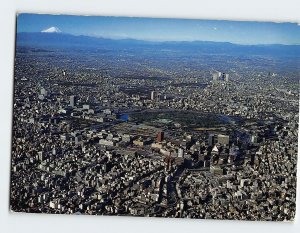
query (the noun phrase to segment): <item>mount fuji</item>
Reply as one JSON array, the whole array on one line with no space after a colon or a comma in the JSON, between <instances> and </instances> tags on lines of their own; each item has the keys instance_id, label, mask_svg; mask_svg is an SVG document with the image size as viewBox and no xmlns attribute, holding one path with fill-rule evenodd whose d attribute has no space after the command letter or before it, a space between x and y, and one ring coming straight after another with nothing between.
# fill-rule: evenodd
<instances>
[{"instance_id":1,"label":"mount fuji","mask_svg":"<svg viewBox=\"0 0 300 233\"><path fill-rule=\"evenodd\" d=\"M53 26L53 27L48 28L41 31L41 32L46 33L59 33L62 31L58 28Z\"/></svg>"}]
</instances>

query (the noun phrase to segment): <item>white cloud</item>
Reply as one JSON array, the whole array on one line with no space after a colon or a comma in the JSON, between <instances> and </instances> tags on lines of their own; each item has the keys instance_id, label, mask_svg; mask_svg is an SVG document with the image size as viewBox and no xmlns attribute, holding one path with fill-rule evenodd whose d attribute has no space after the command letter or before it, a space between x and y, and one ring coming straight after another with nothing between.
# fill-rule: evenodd
<instances>
[{"instance_id":1,"label":"white cloud","mask_svg":"<svg viewBox=\"0 0 300 233\"><path fill-rule=\"evenodd\" d=\"M213 30L217 30L217 28L215 27L213 27Z\"/></svg>"},{"instance_id":2,"label":"white cloud","mask_svg":"<svg viewBox=\"0 0 300 233\"><path fill-rule=\"evenodd\" d=\"M52 27L45 29L40 32L51 33L60 33L61 31L59 28L55 27Z\"/></svg>"}]
</instances>

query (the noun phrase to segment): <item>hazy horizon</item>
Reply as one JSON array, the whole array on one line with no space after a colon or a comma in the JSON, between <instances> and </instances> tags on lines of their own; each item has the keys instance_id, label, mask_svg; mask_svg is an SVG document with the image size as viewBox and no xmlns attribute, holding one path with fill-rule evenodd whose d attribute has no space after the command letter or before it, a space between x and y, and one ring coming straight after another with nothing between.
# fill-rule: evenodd
<instances>
[{"instance_id":1,"label":"hazy horizon","mask_svg":"<svg viewBox=\"0 0 300 233\"><path fill-rule=\"evenodd\" d=\"M120 17L100 16L83 16L61 15L27 14L19 14L17 21L17 33L28 32L38 32L53 33L57 32L77 36L86 36L118 40L123 39L129 39L156 42L193 42L197 41L218 42L226 42L243 45L271 45L275 44L286 45L300 45L300 26L296 23L283 23L261 22L239 21L211 20L179 19L147 18Z\"/></svg>"}]
</instances>

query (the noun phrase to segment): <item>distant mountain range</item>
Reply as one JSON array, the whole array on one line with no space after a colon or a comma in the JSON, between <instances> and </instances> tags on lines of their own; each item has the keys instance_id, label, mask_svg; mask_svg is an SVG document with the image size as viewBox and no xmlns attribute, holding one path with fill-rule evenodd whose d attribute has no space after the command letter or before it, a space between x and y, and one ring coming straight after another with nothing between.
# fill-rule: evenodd
<instances>
[{"instance_id":1,"label":"distant mountain range","mask_svg":"<svg viewBox=\"0 0 300 233\"><path fill-rule=\"evenodd\" d=\"M23 32L21 33L17 33L17 47L22 46L26 46L38 48L48 48L71 49L78 48L82 49L89 48L97 48L115 50L123 49L130 50L150 49L159 51L163 50L167 50L185 52L203 53L212 54L244 55L265 55L286 57L284 56L293 57L300 57L300 45L282 45L278 44L266 45L242 45L225 42L195 41L190 42L188 41L178 41L154 42L131 39L112 39L84 36L78 36L61 33L47 33L39 32L31 33Z\"/></svg>"}]
</instances>

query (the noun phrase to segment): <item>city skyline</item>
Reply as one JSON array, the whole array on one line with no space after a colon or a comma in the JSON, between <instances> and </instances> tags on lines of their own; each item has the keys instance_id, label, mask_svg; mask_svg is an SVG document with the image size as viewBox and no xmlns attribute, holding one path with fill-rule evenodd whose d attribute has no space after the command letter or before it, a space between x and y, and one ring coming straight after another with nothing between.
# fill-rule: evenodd
<instances>
[{"instance_id":1,"label":"city skyline","mask_svg":"<svg viewBox=\"0 0 300 233\"><path fill-rule=\"evenodd\" d=\"M257 44L273 44L296 45L300 45L300 28L299 23L283 23L239 21L187 19L153 18L118 17L104 16L86 16L64 15L23 14L18 14L17 32L57 32L75 35L81 35L114 39L132 39L150 41L204 41L227 42L238 44L252 45Z\"/></svg>"}]
</instances>

